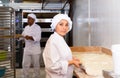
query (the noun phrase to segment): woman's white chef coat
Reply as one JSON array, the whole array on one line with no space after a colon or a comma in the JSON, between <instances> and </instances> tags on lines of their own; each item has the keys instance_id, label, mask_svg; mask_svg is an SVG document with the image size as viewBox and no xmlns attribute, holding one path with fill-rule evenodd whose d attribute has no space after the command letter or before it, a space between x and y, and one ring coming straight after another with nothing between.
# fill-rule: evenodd
<instances>
[{"instance_id":1,"label":"woman's white chef coat","mask_svg":"<svg viewBox=\"0 0 120 78\"><path fill-rule=\"evenodd\" d=\"M46 46L43 52L43 57L45 65L45 69L47 73L46 74L46 78L72 78L73 72L73 65L69 66L68 65L68 60L71 60L72 58L71 50L70 49L66 43L63 37L59 35L55 32L53 32L55 33L51 35L46 44Z\"/></svg>"},{"instance_id":2,"label":"woman's white chef coat","mask_svg":"<svg viewBox=\"0 0 120 78\"><path fill-rule=\"evenodd\" d=\"M40 42L41 36L41 30L40 26L36 25L38 24L34 24L31 26L27 25L24 29L23 33L21 34L24 36L29 35L27 36L32 36L34 40L35 41L31 40L26 40L25 38L25 43L24 54L40 54L41 52Z\"/></svg>"}]
</instances>

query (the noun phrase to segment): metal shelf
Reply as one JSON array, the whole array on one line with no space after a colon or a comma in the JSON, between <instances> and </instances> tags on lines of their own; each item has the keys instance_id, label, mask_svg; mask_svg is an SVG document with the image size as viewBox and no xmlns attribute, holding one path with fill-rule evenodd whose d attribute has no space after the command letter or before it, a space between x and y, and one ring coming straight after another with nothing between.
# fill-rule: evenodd
<instances>
[{"instance_id":1,"label":"metal shelf","mask_svg":"<svg viewBox=\"0 0 120 78\"><path fill-rule=\"evenodd\" d=\"M51 28L42 28L42 30L41 28L42 32L53 32Z\"/></svg>"},{"instance_id":2,"label":"metal shelf","mask_svg":"<svg viewBox=\"0 0 120 78\"><path fill-rule=\"evenodd\" d=\"M9 7L0 7L0 66L4 66L6 68L5 77L6 78L15 78L15 38L14 40L15 32L15 13L13 8Z\"/></svg>"},{"instance_id":3,"label":"metal shelf","mask_svg":"<svg viewBox=\"0 0 120 78\"><path fill-rule=\"evenodd\" d=\"M50 23L52 20L52 18L45 18L43 19L37 19L36 22L45 22ZM27 22L27 18L24 18L22 22Z\"/></svg>"},{"instance_id":4,"label":"metal shelf","mask_svg":"<svg viewBox=\"0 0 120 78\"><path fill-rule=\"evenodd\" d=\"M10 30L10 27L0 27L0 30Z\"/></svg>"}]
</instances>

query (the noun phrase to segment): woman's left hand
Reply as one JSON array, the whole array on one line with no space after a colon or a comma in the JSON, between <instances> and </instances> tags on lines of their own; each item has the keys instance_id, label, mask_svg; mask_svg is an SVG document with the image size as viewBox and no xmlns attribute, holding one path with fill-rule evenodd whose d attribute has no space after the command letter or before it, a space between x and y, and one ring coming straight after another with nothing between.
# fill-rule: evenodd
<instances>
[{"instance_id":1,"label":"woman's left hand","mask_svg":"<svg viewBox=\"0 0 120 78\"><path fill-rule=\"evenodd\" d=\"M73 59L69 61L69 65L74 65L79 68L81 63L80 60L74 57Z\"/></svg>"},{"instance_id":2,"label":"woman's left hand","mask_svg":"<svg viewBox=\"0 0 120 78\"><path fill-rule=\"evenodd\" d=\"M79 68L81 63L79 59L75 58L73 58L74 64L75 66Z\"/></svg>"}]
</instances>

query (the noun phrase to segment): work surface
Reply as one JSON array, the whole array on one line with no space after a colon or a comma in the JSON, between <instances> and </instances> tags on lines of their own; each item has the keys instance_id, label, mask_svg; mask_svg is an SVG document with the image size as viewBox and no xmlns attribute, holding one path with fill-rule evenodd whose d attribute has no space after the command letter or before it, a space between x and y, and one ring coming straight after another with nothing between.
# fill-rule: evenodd
<instances>
[{"instance_id":1,"label":"work surface","mask_svg":"<svg viewBox=\"0 0 120 78\"><path fill-rule=\"evenodd\" d=\"M84 67L88 75L87 75L79 70L81 69L79 68L75 68L75 69L74 71L78 78L104 78L103 76L103 72L101 71L105 70L108 71L112 71L113 69L113 63L111 53L109 53L109 50L104 48L104 49L100 47L86 47L88 48L84 47L79 47L75 48L75 46L73 50L73 48L71 49L72 51L73 56L77 58L79 58L82 63L82 64ZM107 52L104 52L105 51Z\"/></svg>"}]
</instances>

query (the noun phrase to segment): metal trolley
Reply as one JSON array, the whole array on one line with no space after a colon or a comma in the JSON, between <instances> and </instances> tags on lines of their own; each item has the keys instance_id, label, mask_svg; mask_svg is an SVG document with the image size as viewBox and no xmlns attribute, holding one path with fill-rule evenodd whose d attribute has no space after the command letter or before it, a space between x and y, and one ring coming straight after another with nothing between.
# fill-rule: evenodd
<instances>
[{"instance_id":1,"label":"metal trolley","mask_svg":"<svg viewBox=\"0 0 120 78\"><path fill-rule=\"evenodd\" d=\"M0 77L1 78L16 78L15 73L15 12L13 8L9 7L0 7L0 72L1 76L4 75L2 76L4 77ZM2 67L2 71L1 69Z\"/></svg>"}]
</instances>

